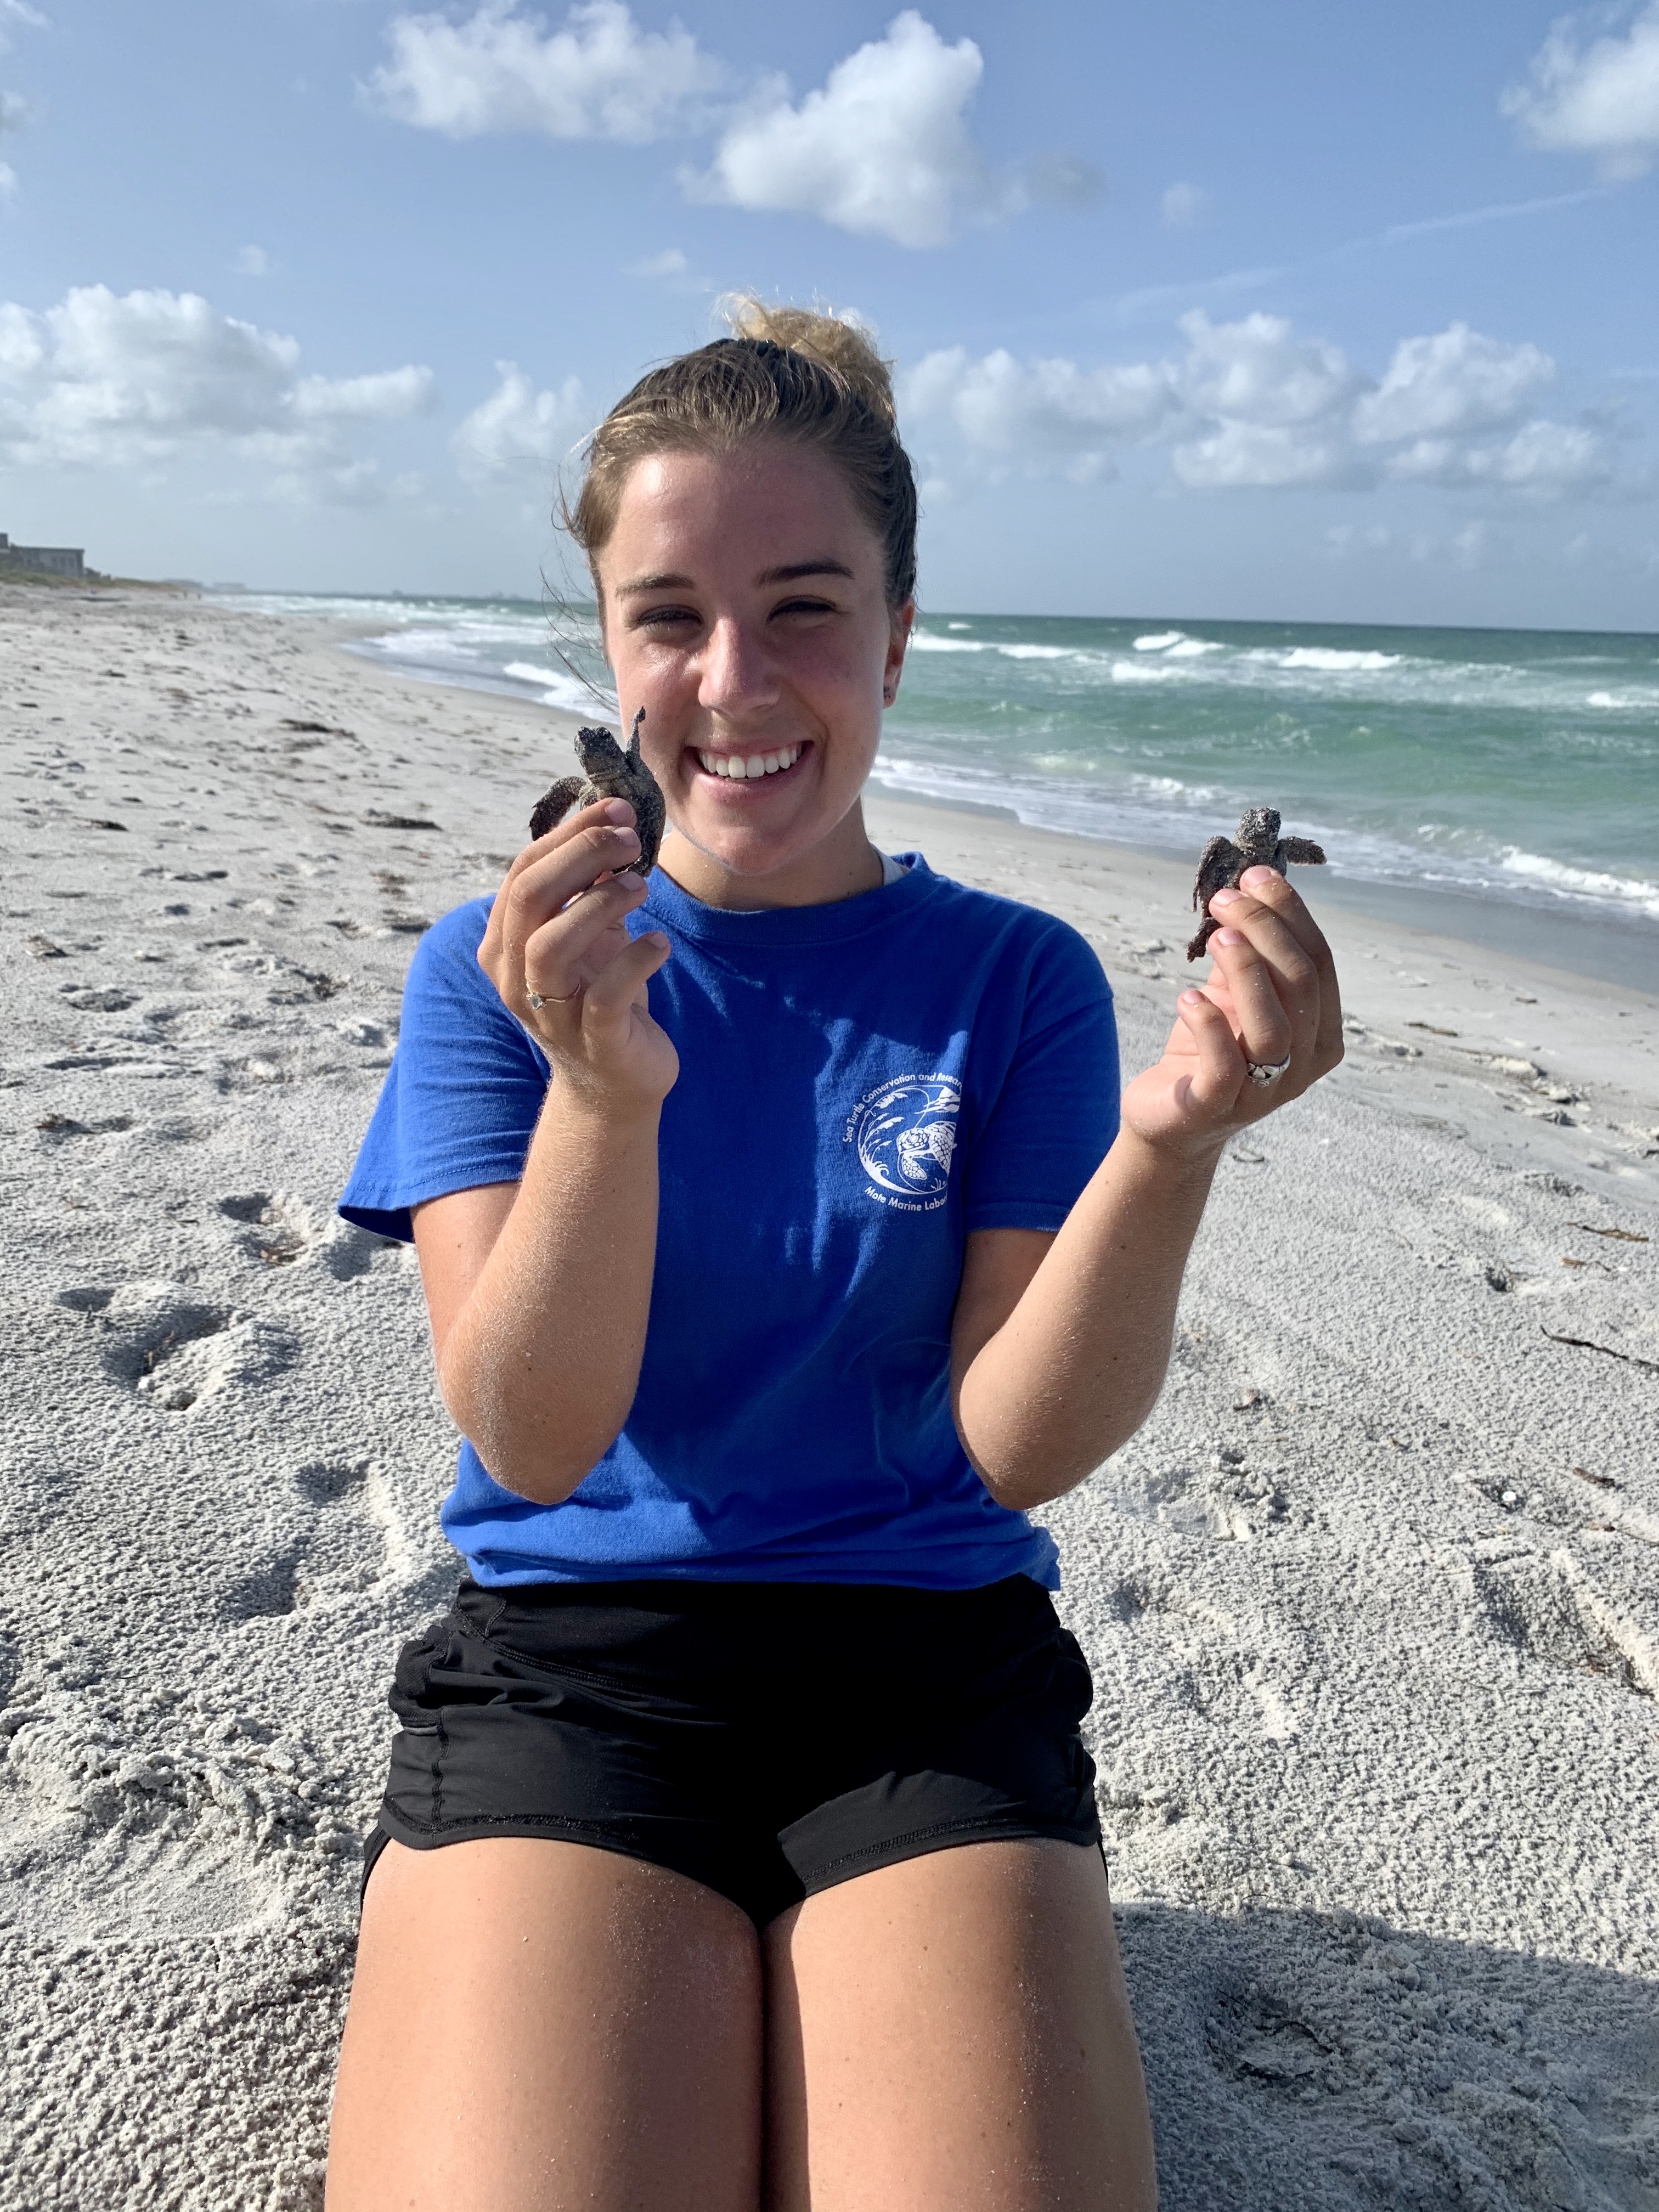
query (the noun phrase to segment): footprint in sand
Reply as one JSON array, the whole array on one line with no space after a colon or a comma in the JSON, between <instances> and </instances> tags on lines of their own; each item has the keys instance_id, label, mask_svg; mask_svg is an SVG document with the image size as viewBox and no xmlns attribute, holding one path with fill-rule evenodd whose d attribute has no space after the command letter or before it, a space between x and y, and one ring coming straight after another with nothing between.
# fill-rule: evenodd
<instances>
[{"instance_id":1,"label":"footprint in sand","mask_svg":"<svg viewBox=\"0 0 1659 2212\"><path fill-rule=\"evenodd\" d=\"M1473 1626L1492 1642L1567 1672L1599 1677L1624 1690L1650 1698L1659 1694L1659 1656L1630 1625L1620 1620L1563 1554L1549 1559L1512 1559L1496 1562L1472 1561L1461 1577Z\"/></svg>"},{"instance_id":2,"label":"footprint in sand","mask_svg":"<svg viewBox=\"0 0 1659 2212\"><path fill-rule=\"evenodd\" d=\"M161 1411L181 1413L222 1393L258 1384L292 1366L298 1356L298 1346L288 1331L260 1316L237 1314L225 1306L206 1302L194 1290L167 1280L140 1280L114 1289L75 1288L59 1294L58 1304L85 1315L104 1339L104 1370Z\"/></svg>"},{"instance_id":3,"label":"footprint in sand","mask_svg":"<svg viewBox=\"0 0 1659 2212\"><path fill-rule=\"evenodd\" d=\"M367 1456L310 1462L295 1471L289 1534L270 1557L232 1585L220 1602L221 1614L229 1620L276 1619L311 1607L352 1601L388 1578L407 1574L415 1553L392 1496L382 1463Z\"/></svg>"},{"instance_id":4,"label":"footprint in sand","mask_svg":"<svg viewBox=\"0 0 1659 2212\"><path fill-rule=\"evenodd\" d=\"M219 1212L228 1219L246 1226L248 1233L240 1240L246 1255L267 1265L288 1265L310 1255L337 1281L349 1281L367 1273L378 1259L400 1251L396 1241L380 1237L332 1216L319 1221L317 1212L303 1200L283 1193L255 1192L223 1197L218 1203Z\"/></svg>"}]
</instances>

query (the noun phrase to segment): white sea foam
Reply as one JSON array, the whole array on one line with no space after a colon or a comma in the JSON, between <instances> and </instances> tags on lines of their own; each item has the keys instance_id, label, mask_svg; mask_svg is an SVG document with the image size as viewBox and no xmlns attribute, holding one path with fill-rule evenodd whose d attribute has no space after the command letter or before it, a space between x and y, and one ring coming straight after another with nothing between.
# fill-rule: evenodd
<instances>
[{"instance_id":1,"label":"white sea foam","mask_svg":"<svg viewBox=\"0 0 1659 2212\"><path fill-rule=\"evenodd\" d=\"M1172 659L1194 659L1226 651L1225 646L1219 641L1182 637L1170 646L1168 657Z\"/></svg>"},{"instance_id":2,"label":"white sea foam","mask_svg":"<svg viewBox=\"0 0 1659 2212\"><path fill-rule=\"evenodd\" d=\"M1067 659L1090 657L1079 654L1073 648L1034 643L997 644L996 650L1007 658L1017 659Z\"/></svg>"},{"instance_id":3,"label":"white sea foam","mask_svg":"<svg viewBox=\"0 0 1659 2212\"><path fill-rule=\"evenodd\" d=\"M1162 652L1185 641L1185 634L1178 630L1170 630L1166 632L1148 634L1133 640L1133 650L1145 653Z\"/></svg>"},{"instance_id":4,"label":"white sea foam","mask_svg":"<svg viewBox=\"0 0 1659 2212\"><path fill-rule=\"evenodd\" d=\"M1306 670L1328 673L1376 672L1398 665L1405 656L1366 650L1351 651L1315 647L1301 647L1288 648L1255 648L1243 657L1289 670Z\"/></svg>"},{"instance_id":5,"label":"white sea foam","mask_svg":"<svg viewBox=\"0 0 1659 2212\"><path fill-rule=\"evenodd\" d=\"M954 637L947 637L927 631L916 630L912 633L908 649L915 651L946 653L979 653L994 649L988 641Z\"/></svg>"},{"instance_id":6,"label":"white sea foam","mask_svg":"<svg viewBox=\"0 0 1659 2212\"><path fill-rule=\"evenodd\" d=\"M590 688L569 671L542 667L533 664L515 661L506 664L501 673L516 681L542 686L541 703L567 711L580 713L592 712L599 703Z\"/></svg>"},{"instance_id":7,"label":"white sea foam","mask_svg":"<svg viewBox=\"0 0 1659 2212\"><path fill-rule=\"evenodd\" d=\"M1117 683L1158 684L1170 680L1176 672L1161 664L1147 665L1117 659L1110 665L1111 681Z\"/></svg>"},{"instance_id":8,"label":"white sea foam","mask_svg":"<svg viewBox=\"0 0 1659 2212\"><path fill-rule=\"evenodd\" d=\"M1621 877L1607 872L1578 868L1510 847L1500 855L1498 865L1507 872L1545 886L1562 896L1632 905L1659 920L1659 884Z\"/></svg>"}]
</instances>

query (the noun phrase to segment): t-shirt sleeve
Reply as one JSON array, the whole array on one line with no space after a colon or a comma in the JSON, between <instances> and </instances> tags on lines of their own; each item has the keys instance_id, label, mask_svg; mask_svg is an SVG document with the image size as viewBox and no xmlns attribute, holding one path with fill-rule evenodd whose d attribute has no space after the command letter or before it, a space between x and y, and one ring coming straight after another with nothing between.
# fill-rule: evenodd
<instances>
[{"instance_id":1,"label":"t-shirt sleeve","mask_svg":"<svg viewBox=\"0 0 1659 2212\"><path fill-rule=\"evenodd\" d=\"M502 1003L475 957L488 919L489 901L479 899L443 918L420 941L405 983L399 1039L374 1113L338 1207L344 1218L381 1236L410 1241L410 1207L454 1191L519 1179L550 1080L549 1064Z\"/></svg>"},{"instance_id":2,"label":"t-shirt sleeve","mask_svg":"<svg viewBox=\"0 0 1659 2212\"><path fill-rule=\"evenodd\" d=\"M1118 1129L1121 1086L1118 1042L1111 990L1095 952L1076 930L1054 922L1038 943L1029 969L1019 1027L1000 1082L969 1148L964 1178L965 1231L1004 1227L1058 1231L1109 1148Z\"/></svg>"}]
</instances>

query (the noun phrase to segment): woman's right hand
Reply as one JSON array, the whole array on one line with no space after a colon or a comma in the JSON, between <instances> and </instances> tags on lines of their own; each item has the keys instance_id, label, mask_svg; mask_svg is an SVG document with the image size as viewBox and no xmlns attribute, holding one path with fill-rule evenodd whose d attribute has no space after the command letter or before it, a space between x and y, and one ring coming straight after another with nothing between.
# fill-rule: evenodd
<instances>
[{"instance_id":1,"label":"woman's right hand","mask_svg":"<svg viewBox=\"0 0 1659 2212\"><path fill-rule=\"evenodd\" d=\"M670 956L667 937L655 931L630 940L624 920L648 896L642 878L626 871L641 849L631 809L624 800L607 799L570 816L517 855L496 896L477 957L507 1007L544 1045L571 1103L588 1103L609 1115L657 1107L678 1079L678 1061L673 1044L648 1012L647 982Z\"/></svg>"}]
</instances>

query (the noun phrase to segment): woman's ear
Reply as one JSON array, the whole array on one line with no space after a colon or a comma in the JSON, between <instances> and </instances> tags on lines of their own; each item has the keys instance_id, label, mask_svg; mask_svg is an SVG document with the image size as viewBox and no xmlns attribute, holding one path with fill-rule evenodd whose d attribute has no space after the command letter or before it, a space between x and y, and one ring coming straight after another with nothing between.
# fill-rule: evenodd
<instances>
[{"instance_id":1,"label":"woman's ear","mask_svg":"<svg viewBox=\"0 0 1659 2212\"><path fill-rule=\"evenodd\" d=\"M889 641L884 672L883 695L884 703L890 706L896 698L903 662L915 614L915 601L911 598L890 613Z\"/></svg>"}]
</instances>

